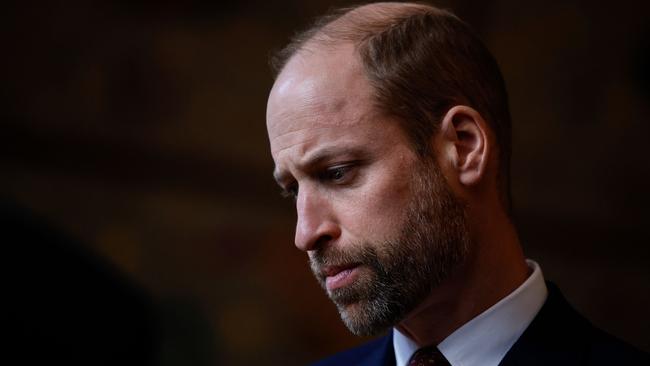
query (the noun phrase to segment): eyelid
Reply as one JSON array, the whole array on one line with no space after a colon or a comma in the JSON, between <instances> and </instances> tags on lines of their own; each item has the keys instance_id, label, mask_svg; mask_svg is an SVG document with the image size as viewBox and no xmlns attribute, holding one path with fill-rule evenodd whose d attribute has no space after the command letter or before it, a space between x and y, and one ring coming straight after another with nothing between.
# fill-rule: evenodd
<instances>
[{"instance_id":1,"label":"eyelid","mask_svg":"<svg viewBox=\"0 0 650 366\"><path fill-rule=\"evenodd\" d=\"M332 164L325 167L321 170L312 171L312 177L317 179L325 183L329 182L332 184L346 184L349 180L353 179L356 173L352 171L360 166L364 162L361 160L351 160ZM291 198L295 201L298 195L298 183L294 181L287 184L280 183L280 195L284 198ZM334 178L329 175L334 172L342 172L343 176L340 178Z\"/></svg>"},{"instance_id":2,"label":"eyelid","mask_svg":"<svg viewBox=\"0 0 650 366\"><path fill-rule=\"evenodd\" d=\"M322 180L331 181L338 183L342 183L346 181L352 177L350 173L352 169L356 167L356 162L347 162L333 165L328 167L323 171L321 172L320 177ZM343 176L339 178L335 178L330 175L339 172L341 172Z\"/></svg>"},{"instance_id":3,"label":"eyelid","mask_svg":"<svg viewBox=\"0 0 650 366\"><path fill-rule=\"evenodd\" d=\"M350 170L352 167L352 165L350 164L342 164L334 166L333 166L327 169L327 171L331 172L336 171L342 171L346 172Z\"/></svg>"}]
</instances>

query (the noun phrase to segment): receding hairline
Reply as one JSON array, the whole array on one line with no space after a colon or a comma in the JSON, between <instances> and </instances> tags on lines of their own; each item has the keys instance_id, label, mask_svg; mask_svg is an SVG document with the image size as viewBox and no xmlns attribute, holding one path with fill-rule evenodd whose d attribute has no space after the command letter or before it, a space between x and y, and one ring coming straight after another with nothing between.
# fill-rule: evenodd
<instances>
[{"instance_id":1,"label":"receding hairline","mask_svg":"<svg viewBox=\"0 0 650 366\"><path fill-rule=\"evenodd\" d=\"M414 3L383 2L364 5L354 8L344 9L341 15L323 26L312 38L313 41L325 40L327 38L340 38L353 41L358 41L364 38L383 31L395 25L405 18L415 15L436 12L439 10L431 6Z\"/></svg>"},{"instance_id":2,"label":"receding hairline","mask_svg":"<svg viewBox=\"0 0 650 366\"><path fill-rule=\"evenodd\" d=\"M271 61L277 77L290 59L299 54L311 52L330 47L334 47L346 42L350 42L356 47L370 38L400 24L404 20L413 16L428 14L453 17L459 20L452 12L426 4L417 3L383 2L341 8L327 16L323 17L307 32L302 34L304 38L299 40L293 49L279 60Z\"/></svg>"}]
</instances>

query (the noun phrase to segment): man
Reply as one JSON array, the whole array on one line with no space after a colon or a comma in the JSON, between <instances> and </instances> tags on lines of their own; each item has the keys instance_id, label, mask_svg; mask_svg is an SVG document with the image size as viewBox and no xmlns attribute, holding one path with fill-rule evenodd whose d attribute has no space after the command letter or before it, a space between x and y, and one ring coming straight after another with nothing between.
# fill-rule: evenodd
<instances>
[{"instance_id":1,"label":"man","mask_svg":"<svg viewBox=\"0 0 650 366\"><path fill-rule=\"evenodd\" d=\"M267 125L277 181L287 195L295 199L297 214L295 245L308 254L313 272L338 309L345 324L354 334L371 335L390 330L388 335L366 345L326 359L319 365L450 365L645 364L647 356L599 331L571 309L554 286L545 284L540 267L524 257L510 214L509 181L510 118L504 83L494 58L461 20L446 11L419 4L379 3L338 11L319 20L311 29L297 36L275 59L278 75L268 100Z\"/></svg>"}]
</instances>

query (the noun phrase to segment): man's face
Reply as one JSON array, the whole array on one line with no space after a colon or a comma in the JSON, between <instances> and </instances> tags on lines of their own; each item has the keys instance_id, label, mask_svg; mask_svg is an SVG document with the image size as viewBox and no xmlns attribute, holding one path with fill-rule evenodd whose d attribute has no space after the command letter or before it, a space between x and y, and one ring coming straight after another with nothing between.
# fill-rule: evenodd
<instances>
[{"instance_id":1,"label":"man's face","mask_svg":"<svg viewBox=\"0 0 650 366\"><path fill-rule=\"evenodd\" d=\"M406 136L395 121L379 113L374 106L370 87L351 45L344 44L333 49L304 51L292 58L278 78L269 97L267 113L267 124L272 153L276 166L275 176L282 188L295 198L297 214L295 243L298 248L308 253L314 274L338 308L345 323L355 334L374 334L396 324L426 298L437 285L445 279L463 258L469 241L462 206L450 192L433 159L419 159L412 149Z\"/></svg>"}]
</instances>

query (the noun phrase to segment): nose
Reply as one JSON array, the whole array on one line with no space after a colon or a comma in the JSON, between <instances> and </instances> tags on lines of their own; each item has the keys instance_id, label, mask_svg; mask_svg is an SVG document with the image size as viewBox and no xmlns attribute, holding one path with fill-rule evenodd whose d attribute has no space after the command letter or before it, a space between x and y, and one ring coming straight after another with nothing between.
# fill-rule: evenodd
<instances>
[{"instance_id":1,"label":"nose","mask_svg":"<svg viewBox=\"0 0 650 366\"><path fill-rule=\"evenodd\" d=\"M333 208L330 201L318 191L307 187L301 187L298 194L296 202L297 218L295 238L295 244L297 248L303 251L308 251L316 249L321 246L338 238L341 234L340 227L336 222L334 215Z\"/></svg>"}]
</instances>

